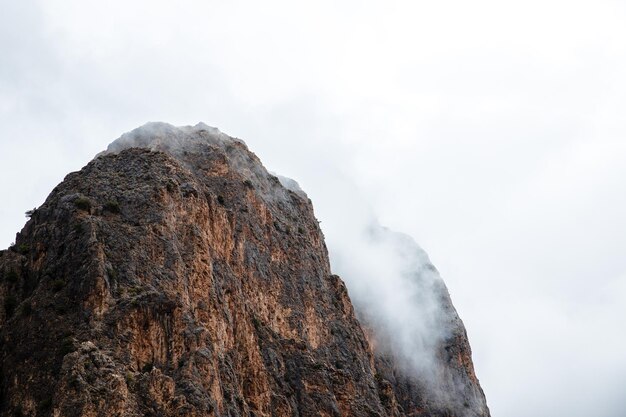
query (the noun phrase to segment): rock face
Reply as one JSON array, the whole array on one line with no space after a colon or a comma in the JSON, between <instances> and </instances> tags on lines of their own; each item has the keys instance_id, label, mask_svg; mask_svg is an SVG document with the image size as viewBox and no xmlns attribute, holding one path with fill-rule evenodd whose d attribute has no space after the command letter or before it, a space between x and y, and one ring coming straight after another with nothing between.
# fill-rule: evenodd
<instances>
[{"instance_id":1,"label":"rock face","mask_svg":"<svg viewBox=\"0 0 626 417\"><path fill-rule=\"evenodd\" d=\"M489 416L484 397L474 374L469 345L461 323L441 347L442 371L454 384L441 387L448 392L443 397L424 386L423 376L406 373L387 350L376 350L376 333L359 323L343 281L330 270L326 246L309 198L293 184L269 174L245 144L205 125L179 128L164 124L150 124L121 137L79 172L69 174L32 216L10 249L0 253L0 416Z\"/></svg>"}]
</instances>

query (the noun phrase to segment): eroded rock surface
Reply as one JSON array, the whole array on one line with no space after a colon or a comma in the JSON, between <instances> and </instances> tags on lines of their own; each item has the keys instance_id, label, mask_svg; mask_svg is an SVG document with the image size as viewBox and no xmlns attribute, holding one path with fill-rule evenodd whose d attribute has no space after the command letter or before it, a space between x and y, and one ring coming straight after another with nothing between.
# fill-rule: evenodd
<instances>
[{"instance_id":1,"label":"eroded rock surface","mask_svg":"<svg viewBox=\"0 0 626 417\"><path fill-rule=\"evenodd\" d=\"M404 374L386 352L378 352L357 319L343 281L330 270L326 246L309 198L294 185L269 174L245 144L205 125L179 128L164 124L150 124L121 137L79 172L69 174L32 216L10 249L0 252L0 356L0 416L489 416L472 364L468 342L461 327L442 349L442 359L462 389L452 392L465 397L462 408L448 406L419 384L420 376Z\"/></svg>"}]
</instances>

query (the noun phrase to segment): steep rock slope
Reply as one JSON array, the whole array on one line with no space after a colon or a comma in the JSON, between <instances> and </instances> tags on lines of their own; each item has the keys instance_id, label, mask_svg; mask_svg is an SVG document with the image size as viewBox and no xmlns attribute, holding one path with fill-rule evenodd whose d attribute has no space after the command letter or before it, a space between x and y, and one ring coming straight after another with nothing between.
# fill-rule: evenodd
<instances>
[{"instance_id":1,"label":"steep rock slope","mask_svg":"<svg viewBox=\"0 0 626 417\"><path fill-rule=\"evenodd\" d=\"M309 198L291 183L269 174L245 144L203 124L179 128L164 124L149 124L120 138L79 172L69 174L36 211L16 239L16 245L0 254L0 361L0 416L395 416L489 416L472 366L469 347L461 324L442 348L442 365L459 387L441 386L455 396L455 402L443 401L419 380L424 377L404 372L389 351L375 349L375 333L366 334L358 321L342 280L331 273L325 244Z\"/></svg>"}]
</instances>

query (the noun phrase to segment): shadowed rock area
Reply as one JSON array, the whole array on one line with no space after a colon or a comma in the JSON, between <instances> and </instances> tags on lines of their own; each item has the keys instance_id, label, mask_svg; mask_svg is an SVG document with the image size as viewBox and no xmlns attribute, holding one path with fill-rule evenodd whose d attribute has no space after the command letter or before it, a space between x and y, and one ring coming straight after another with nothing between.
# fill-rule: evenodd
<instances>
[{"instance_id":1,"label":"shadowed rock area","mask_svg":"<svg viewBox=\"0 0 626 417\"><path fill-rule=\"evenodd\" d=\"M441 301L454 319L449 336L437 347L440 368L436 385L428 382L429 375L410 373L388 348L365 311L359 312L360 324L342 280L331 272L325 243L310 201L293 181L270 175L245 144L203 124L180 128L154 122L122 136L80 171L68 175L33 214L11 248L0 252L0 416L401 416L490 416L473 368L470 349L464 329L441 282Z\"/></svg>"}]
</instances>

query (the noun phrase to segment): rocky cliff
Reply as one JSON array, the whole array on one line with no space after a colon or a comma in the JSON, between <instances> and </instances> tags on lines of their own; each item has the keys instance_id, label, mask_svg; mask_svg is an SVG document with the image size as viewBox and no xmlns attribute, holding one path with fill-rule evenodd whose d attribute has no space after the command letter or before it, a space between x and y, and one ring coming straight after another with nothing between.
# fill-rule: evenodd
<instances>
[{"instance_id":1,"label":"rocky cliff","mask_svg":"<svg viewBox=\"0 0 626 417\"><path fill-rule=\"evenodd\" d=\"M343 281L330 270L326 246L309 198L292 183L269 174L245 144L205 125L178 128L164 124L150 124L122 136L80 171L68 175L31 217L11 248L0 253L0 416L486 416L490 415L474 372L467 337L442 283L440 288L441 302L450 313L453 326L437 346L437 384L429 383L430 373L411 372L390 349L384 348L387 335L378 331L367 311L355 312Z\"/></svg>"}]
</instances>

